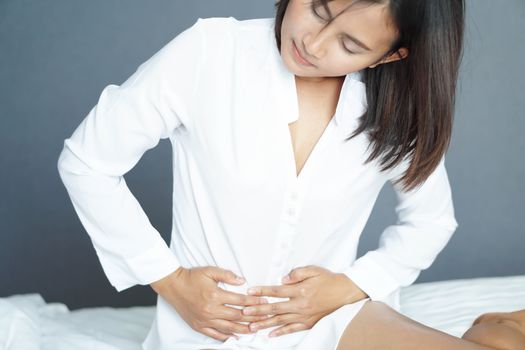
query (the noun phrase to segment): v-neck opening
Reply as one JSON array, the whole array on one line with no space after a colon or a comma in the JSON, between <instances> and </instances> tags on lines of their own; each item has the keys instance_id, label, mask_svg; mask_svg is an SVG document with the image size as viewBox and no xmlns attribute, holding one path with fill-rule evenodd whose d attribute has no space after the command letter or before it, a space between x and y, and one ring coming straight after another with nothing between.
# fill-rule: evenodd
<instances>
[{"instance_id":1,"label":"v-neck opening","mask_svg":"<svg viewBox=\"0 0 525 350\"><path fill-rule=\"evenodd\" d=\"M327 135L331 130L333 122L334 122L335 114L334 114L327 124L317 141L315 143L310 152L303 163L301 170L297 173L298 168L297 167L296 156L294 148L292 136L290 128L291 123L287 124L288 129L289 143L289 147L291 150L291 156L292 154L294 181L301 181L304 176L304 172L308 169L313 157L318 153L323 146L326 141L324 140L328 137Z\"/></svg>"},{"instance_id":2,"label":"v-neck opening","mask_svg":"<svg viewBox=\"0 0 525 350\"><path fill-rule=\"evenodd\" d=\"M346 103L343 100L346 94L346 90L354 73L346 74L340 90L335 111L332 117L306 159L299 173L297 173L297 166L291 131L289 125L299 119L299 95L297 89L297 83L295 79L295 74L287 69L276 46L273 33L270 33L272 41L272 49L275 55L276 61L277 73L283 80L283 84L272 92L277 95L280 102L279 106L282 108L278 113L284 116L285 121L287 150L286 158L291 162L287 168L291 177L294 182L304 182L314 164L316 159L329 138L334 135L335 126L343 125L342 115L341 114Z\"/></svg>"},{"instance_id":3,"label":"v-neck opening","mask_svg":"<svg viewBox=\"0 0 525 350\"><path fill-rule=\"evenodd\" d=\"M286 125L287 133L289 154L291 154L292 161L293 177L294 181L298 182L302 182L306 175L305 172L311 167L312 159L316 157L317 153L319 153L327 141L328 136L337 121L336 119L344 101L340 101L344 95L345 87L350 77L346 75L340 90L335 111L318 139L312 148L309 154L306 158L298 174L297 171L296 153L295 153L290 125L291 124L299 119L299 95L297 89L297 83L295 79L295 74L288 71L291 82L290 86L291 92L290 90L291 95L295 97L295 102L292 106L292 113L294 113L293 117L288 116Z\"/></svg>"}]
</instances>

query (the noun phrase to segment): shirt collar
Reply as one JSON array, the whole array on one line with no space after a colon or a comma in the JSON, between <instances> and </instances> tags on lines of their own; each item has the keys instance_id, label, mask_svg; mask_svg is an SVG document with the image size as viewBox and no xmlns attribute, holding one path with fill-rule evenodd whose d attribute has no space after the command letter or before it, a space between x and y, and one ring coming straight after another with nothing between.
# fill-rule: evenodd
<instances>
[{"instance_id":1,"label":"shirt collar","mask_svg":"<svg viewBox=\"0 0 525 350\"><path fill-rule=\"evenodd\" d=\"M358 118L363 114L367 107L366 96L366 88L362 78L362 71L356 71L346 75L341 89L339 101L334 116L336 126L347 136L358 126ZM277 47L273 27L273 20L270 20L271 28L269 35L271 36L270 45L270 51L274 59L274 65L277 82L274 93L277 99L276 103L279 108L279 112L285 119L287 123L291 123L298 119L299 109L295 79L295 75L287 69L284 63Z\"/></svg>"}]
</instances>

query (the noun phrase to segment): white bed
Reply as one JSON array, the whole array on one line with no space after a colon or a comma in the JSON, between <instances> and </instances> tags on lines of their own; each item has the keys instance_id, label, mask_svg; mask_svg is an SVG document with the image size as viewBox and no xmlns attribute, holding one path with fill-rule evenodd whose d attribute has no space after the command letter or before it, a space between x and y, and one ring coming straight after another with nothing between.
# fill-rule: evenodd
<instances>
[{"instance_id":1,"label":"white bed","mask_svg":"<svg viewBox=\"0 0 525 350\"><path fill-rule=\"evenodd\" d=\"M46 303L40 294L21 294L0 298L0 350L30 350L34 349L51 350L108 350L123 349L128 350L141 349L141 343L148 331L154 315L154 306L119 308L102 307L81 309L70 311L66 305L61 303ZM459 337L467 330L476 316L484 312L499 311L512 311L525 308L525 275L494 277L452 280L414 284L401 290L401 312L409 317L429 326Z\"/></svg>"}]
</instances>

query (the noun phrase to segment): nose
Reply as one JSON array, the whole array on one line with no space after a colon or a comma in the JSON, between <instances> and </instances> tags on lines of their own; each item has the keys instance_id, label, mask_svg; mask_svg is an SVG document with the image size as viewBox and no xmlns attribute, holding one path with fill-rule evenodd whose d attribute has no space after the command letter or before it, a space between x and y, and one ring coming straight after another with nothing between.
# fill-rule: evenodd
<instances>
[{"instance_id":1,"label":"nose","mask_svg":"<svg viewBox=\"0 0 525 350\"><path fill-rule=\"evenodd\" d=\"M321 28L318 32L310 33L305 37L304 41L304 45L305 53L307 56L306 58L310 57L314 57L316 60L321 58L325 55L326 51L326 44L327 32L326 28Z\"/></svg>"}]
</instances>

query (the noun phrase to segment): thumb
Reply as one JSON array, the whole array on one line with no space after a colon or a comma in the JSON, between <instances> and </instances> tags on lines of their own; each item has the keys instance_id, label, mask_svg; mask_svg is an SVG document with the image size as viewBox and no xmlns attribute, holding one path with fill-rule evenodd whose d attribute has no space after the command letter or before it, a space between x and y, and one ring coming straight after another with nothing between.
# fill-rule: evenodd
<instances>
[{"instance_id":1,"label":"thumb","mask_svg":"<svg viewBox=\"0 0 525 350\"><path fill-rule=\"evenodd\" d=\"M246 282L245 279L240 276L238 276L233 272L229 270L216 267L213 270L212 277L217 281L219 281L231 284L240 285L244 284Z\"/></svg>"},{"instance_id":2,"label":"thumb","mask_svg":"<svg viewBox=\"0 0 525 350\"><path fill-rule=\"evenodd\" d=\"M316 274L314 270L309 266L306 266L302 267L297 267L293 269L286 275L282 277L282 282L285 284L290 284L300 282L303 280L313 276Z\"/></svg>"}]
</instances>

